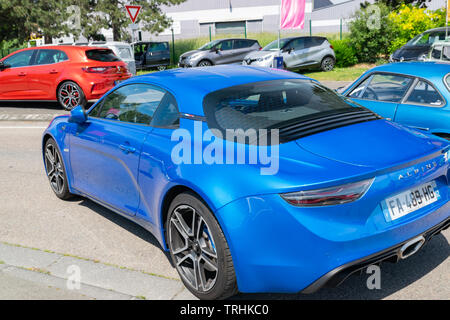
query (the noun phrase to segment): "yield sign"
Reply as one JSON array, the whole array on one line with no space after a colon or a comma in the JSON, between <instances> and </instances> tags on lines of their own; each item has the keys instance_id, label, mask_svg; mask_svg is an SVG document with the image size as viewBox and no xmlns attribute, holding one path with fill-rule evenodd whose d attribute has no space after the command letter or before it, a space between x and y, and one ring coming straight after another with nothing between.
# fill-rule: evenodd
<instances>
[{"instance_id":1,"label":"yield sign","mask_svg":"<svg viewBox=\"0 0 450 320\"><path fill-rule=\"evenodd\" d=\"M126 5L125 7L132 22L135 23L136 20L142 7L143 6L135 5Z\"/></svg>"}]
</instances>

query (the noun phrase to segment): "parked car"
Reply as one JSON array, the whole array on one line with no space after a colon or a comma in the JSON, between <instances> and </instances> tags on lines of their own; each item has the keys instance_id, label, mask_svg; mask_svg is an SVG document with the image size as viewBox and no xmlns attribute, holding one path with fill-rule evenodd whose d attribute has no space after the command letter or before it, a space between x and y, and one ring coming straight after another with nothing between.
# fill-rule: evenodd
<instances>
[{"instance_id":1,"label":"parked car","mask_svg":"<svg viewBox=\"0 0 450 320\"><path fill-rule=\"evenodd\" d=\"M262 49L257 40L247 39L222 39L220 40L215 40L206 44L199 48L199 49L187 52L181 55L179 59L179 67L201 67L225 64L240 64L249 52Z\"/></svg>"},{"instance_id":2,"label":"parked car","mask_svg":"<svg viewBox=\"0 0 450 320\"><path fill-rule=\"evenodd\" d=\"M416 36L399 49L394 52L390 57L390 62L417 61L417 60L422 61L426 59L433 43L437 41L441 41L445 40L446 34L446 28L434 28L426 31Z\"/></svg>"},{"instance_id":3,"label":"parked car","mask_svg":"<svg viewBox=\"0 0 450 320\"><path fill-rule=\"evenodd\" d=\"M97 41L89 43L90 46L103 47L111 49L114 53L118 57L127 64L128 69L132 75L136 75L136 65L134 57L133 50L132 46L128 43L124 42L108 41L109 42L101 41Z\"/></svg>"},{"instance_id":4,"label":"parked car","mask_svg":"<svg viewBox=\"0 0 450 320\"><path fill-rule=\"evenodd\" d=\"M450 42L448 41L437 41L432 45L429 53L427 57L426 61L433 61L450 62Z\"/></svg>"},{"instance_id":5,"label":"parked car","mask_svg":"<svg viewBox=\"0 0 450 320\"><path fill-rule=\"evenodd\" d=\"M431 133L450 140L450 97L450 65L445 63L427 62L409 62L407 63L395 63L383 65L371 69L365 73L351 85L347 87L342 94L367 108L392 121Z\"/></svg>"},{"instance_id":6,"label":"parked car","mask_svg":"<svg viewBox=\"0 0 450 320\"><path fill-rule=\"evenodd\" d=\"M324 71L331 71L334 67L336 59L333 48L326 38L314 36L315 37L297 37L285 38L273 41L260 51L251 52L244 58L243 65L250 65L266 67L272 67L272 63L275 57L279 56L283 57L284 68L292 70L303 69L319 68Z\"/></svg>"},{"instance_id":7,"label":"parked car","mask_svg":"<svg viewBox=\"0 0 450 320\"><path fill-rule=\"evenodd\" d=\"M47 46L28 48L16 51L0 60L0 100L29 100L58 101L64 109L69 110L79 105L85 106L88 101L95 101L115 85L115 82L125 80L131 77L125 63L118 58L110 49L82 46Z\"/></svg>"},{"instance_id":8,"label":"parked car","mask_svg":"<svg viewBox=\"0 0 450 320\"><path fill-rule=\"evenodd\" d=\"M87 111L75 107L70 116L57 116L43 133L42 149L46 172L52 189L58 198L67 199L74 194L84 196L136 222L154 234L161 247L170 252L170 257L185 286L200 299L225 298L239 292L313 292L326 285L337 285L353 273L385 260L394 261L407 258L419 250L426 241L450 225L450 182L449 143L443 139L401 126L384 119L305 76L281 70L239 66L218 66L213 68L175 69L131 78L115 87ZM240 163L234 156L239 155L273 155Z\"/></svg>"},{"instance_id":9,"label":"parked car","mask_svg":"<svg viewBox=\"0 0 450 320\"><path fill-rule=\"evenodd\" d=\"M161 71L166 69L170 64L170 58L171 54L168 42L138 42L133 44L134 50L134 55L136 63L136 68L139 70L147 69L151 68L155 68Z\"/></svg>"}]
</instances>

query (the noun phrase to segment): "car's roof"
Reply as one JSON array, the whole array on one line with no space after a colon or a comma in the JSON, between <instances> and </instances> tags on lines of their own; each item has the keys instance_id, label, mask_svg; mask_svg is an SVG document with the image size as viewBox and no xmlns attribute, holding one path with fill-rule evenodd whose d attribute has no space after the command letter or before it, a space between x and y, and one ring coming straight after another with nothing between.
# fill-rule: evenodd
<instances>
[{"instance_id":1,"label":"car's roof","mask_svg":"<svg viewBox=\"0 0 450 320\"><path fill-rule=\"evenodd\" d=\"M178 68L134 77L123 83L148 83L158 85L168 90L174 94L179 104L180 111L190 113L199 114L203 114L202 104L204 96L210 93L225 88L255 82L284 79L311 79L309 78L292 72L281 70L249 66L229 65L222 66L191 68Z\"/></svg>"},{"instance_id":2,"label":"car's roof","mask_svg":"<svg viewBox=\"0 0 450 320\"><path fill-rule=\"evenodd\" d=\"M419 76L426 79L430 79L437 78L442 79L446 74L450 73L450 64L442 62L434 62L406 62L392 63L378 66L370 70L370 72L378 71L381 72L388 72L397 73L414 76Z\"/></svg>"}]
</instances>

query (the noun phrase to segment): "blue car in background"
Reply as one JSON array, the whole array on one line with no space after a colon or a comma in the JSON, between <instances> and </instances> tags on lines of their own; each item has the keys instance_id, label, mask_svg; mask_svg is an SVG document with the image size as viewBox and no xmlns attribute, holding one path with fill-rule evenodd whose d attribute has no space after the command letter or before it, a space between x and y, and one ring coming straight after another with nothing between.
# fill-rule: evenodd
<instances>
[{"instance_id":1,"label":"blue car in background","mask_svg":"<svg viewBox=\"0 0 450 320\"><path fill-rule=\"evenodd\" d=\"M244 66L220 66L204 68L175 69L132 78L116 86L86 112L79 106L69 116L57 116L43 134L42 146L45 169L52 191L63 200L75 195L86 197L141 225L153 234L170 257L184 284L193 294L202 299L222 299L240 292L313 292L326 285L338 285L351 274L373 264L407 258L421 248L423 244L450 224L449 181L449 143L442 139L386 120L307 77L286 71Z\"/></svg>"},{"instance_id":2,"label":"blue car in background","mask_svg":"<svg viewBox=\"0 0 450 320\"><path fill-rule=\"evenodd\" d=\"M450 64L435 62L404 62L381 65L369 70L343 91L343 95L366 107L387 119L414 128L419 129L450 140Z\"/></svg>"}]
</instances>

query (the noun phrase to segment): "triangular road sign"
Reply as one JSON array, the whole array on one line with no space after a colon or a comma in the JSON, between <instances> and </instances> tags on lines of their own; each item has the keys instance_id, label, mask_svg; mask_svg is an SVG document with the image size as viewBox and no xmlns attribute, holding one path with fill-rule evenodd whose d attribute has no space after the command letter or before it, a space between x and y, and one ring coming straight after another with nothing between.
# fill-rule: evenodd
<instances>
[{"instance_id":1,"label":"triangular road sign","mask_svg":"<svg viewBox=\"0 0 450 320\"><path fill-rule=\"evenodd\" d=\"M135 23L136 20L139 14L142 7L143 6L135 5L126 5L125 7L132 22Z\"/></svg>"}]
</instances>

